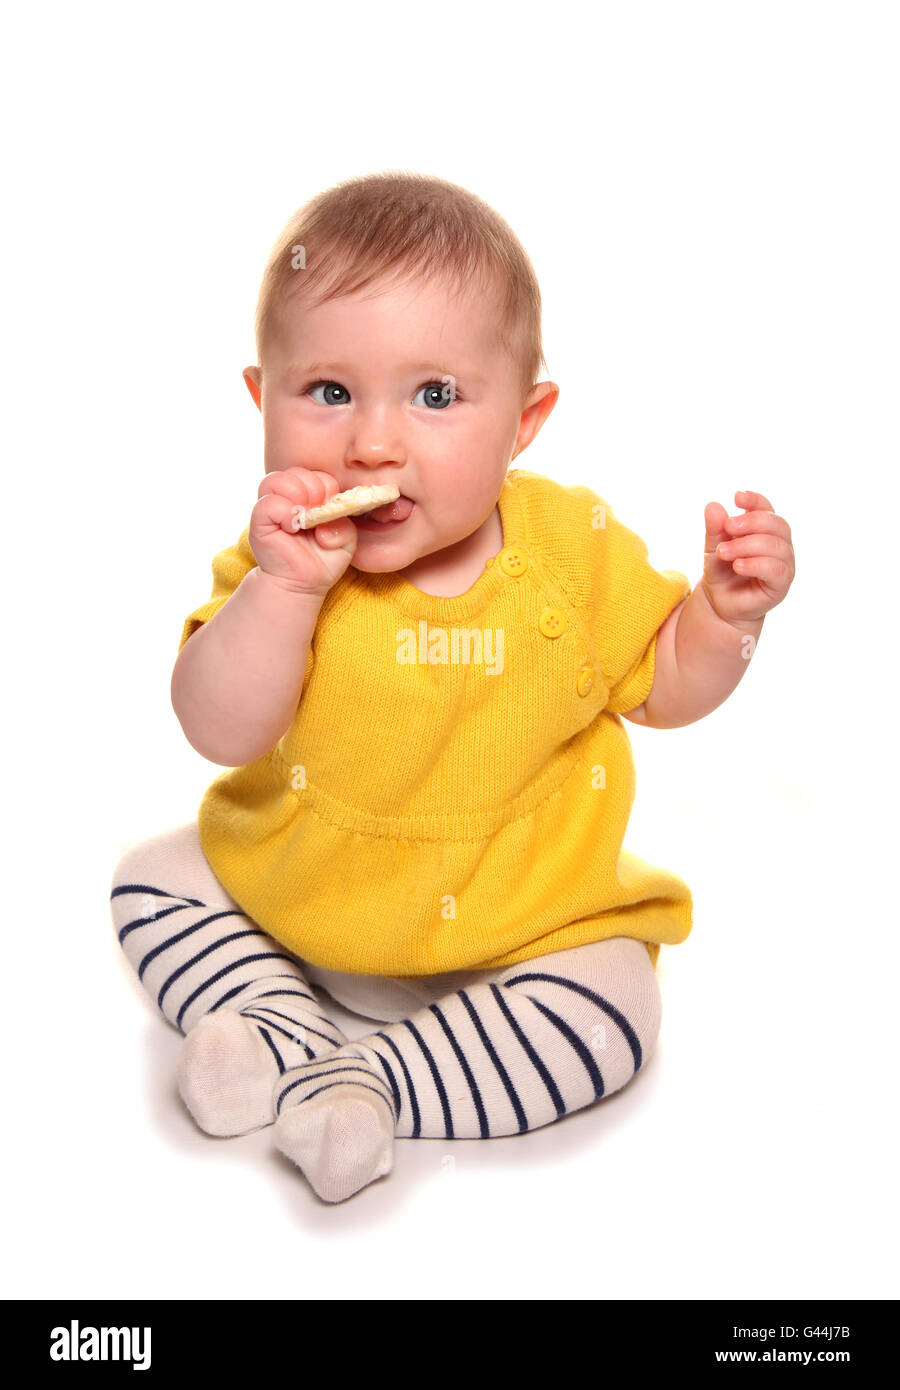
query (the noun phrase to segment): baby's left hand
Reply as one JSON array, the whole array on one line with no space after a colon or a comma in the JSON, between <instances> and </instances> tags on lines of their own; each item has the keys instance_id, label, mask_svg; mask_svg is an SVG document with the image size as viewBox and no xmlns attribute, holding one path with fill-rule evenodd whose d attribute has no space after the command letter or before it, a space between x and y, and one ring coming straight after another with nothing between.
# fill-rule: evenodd
<instances>
[{"instance_id":1,"label":"baby's left hand","mask_svg":"<svg viewBox=\"0 0 900 1390\"><path fill-rule=\"evenodd\" d=\"M708 503L705 509L706 536L702 585L710 602L720 619L736 625L758 620L783 600L793 580L795 567L790 528L784 519L776 515L765 497L751 492L736 492L735 501L746 513L741 517L730 517L717 502Z\"/></svg>"}]
</instances>

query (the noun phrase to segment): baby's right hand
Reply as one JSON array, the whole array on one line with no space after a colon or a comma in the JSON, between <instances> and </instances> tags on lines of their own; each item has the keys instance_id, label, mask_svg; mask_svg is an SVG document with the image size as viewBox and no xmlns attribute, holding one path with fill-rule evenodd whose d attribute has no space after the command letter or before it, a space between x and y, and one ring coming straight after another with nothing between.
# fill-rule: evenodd
<instances>
[{"instance_id":1,"label":"baby's right hand","mask_svg":"<svg viewBox=\"0 0 900 1390\"><path fill-rule=\"evenodd\" d=\"M318 506L340 492L337 480L325 472L296 467L269 472L260 484L257 502L251 515L249 543L260 570L276 578L283 587L324 597L345 571L354 555L357 542L357 529L349 517L343 517L306 531L293 531L292 520L296 508Z\"/></svg>"}]
</instances>

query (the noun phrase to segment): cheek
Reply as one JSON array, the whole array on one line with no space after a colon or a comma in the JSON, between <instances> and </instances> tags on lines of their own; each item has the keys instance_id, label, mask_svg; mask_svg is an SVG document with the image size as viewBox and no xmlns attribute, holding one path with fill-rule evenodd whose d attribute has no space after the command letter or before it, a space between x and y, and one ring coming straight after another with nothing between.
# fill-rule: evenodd
<instances>
[{"instance_id":1,"label":"cheek","mask_svg":"<svg viewBox=\"0 0 900 1390\"><path fill-rule=\"evenodd\" d=\"M455 476L451 485L435 503L443 519L453 527L465 530L488 514L496 502L498 492L489 486L482 471L471 470Z\"/></svg>"},{"instance_id":2,"label":"cheek","mask_svg":"<svg viewBox=\"0 0 900 1390\"><path fill-rule=\"evenodd\" d=\"M297 466L310 468L321 467L321 458L325 457L324 446L325 442L322 432L308 426L304 420L288 411L274 412L266 422L265 447L267 472Z\"/></svg>"}]
</instances>

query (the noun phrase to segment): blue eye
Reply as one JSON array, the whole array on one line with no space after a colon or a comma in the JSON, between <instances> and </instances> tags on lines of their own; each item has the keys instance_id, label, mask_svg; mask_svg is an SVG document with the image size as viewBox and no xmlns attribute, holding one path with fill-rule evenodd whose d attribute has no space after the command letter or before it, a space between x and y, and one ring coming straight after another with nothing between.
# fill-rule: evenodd
<instances>
[{"instance_id":1,"label":"blue eye","mask_svg":"<svg viewBox=\"0 0 900 1390\"><path fill-rule=\"evenodd\" d=\"M339 383L327 381L318 381L308 388L306 394L313 396L313 393L321 387L327 388L329 392L333 391L346 392L346 388L342 387ZM324 404L343 404L343 401L335 401L329 393Z\"/></svg>"},{"instance_id":2,"label":"blue eye","mask_svg":"<svg viewBox=\"0 0 900 1390\"><path fill-rule=\"evenodd\" d=\"M438 382L430 383L419 389L426 394L426 400L429 406L439 409L444 409L456 398L457 394L455 384L452 380L446 384ZM413 404L417 403L413 397ZM417 391L416 395L421 394Z\"/></svg>"},{"instance_id":3,"label":"blue eye","mask_svg":"<svg viewBox=\"0 0 900 1390\"><path fill-rule=\"evenodd\" d=\"M431 382L420 388L412 400L416 405L416 397L424 392L426 398L424 404L433 409L444 409L460 396L452 376L447 382ZM335 393L345 392L349 399L349 394L343 386L333 381L320 380L308 387L304 393L324 404L342 405L348 401L335 399ZM313 394L321 389L325 389L325 398L321 399Z\"/></svg>"}]
</instances>

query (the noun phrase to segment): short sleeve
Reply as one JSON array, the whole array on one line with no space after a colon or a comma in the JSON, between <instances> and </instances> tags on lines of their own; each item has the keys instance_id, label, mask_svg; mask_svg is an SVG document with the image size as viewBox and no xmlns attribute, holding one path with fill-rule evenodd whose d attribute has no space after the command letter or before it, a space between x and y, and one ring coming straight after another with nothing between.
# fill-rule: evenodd
<instances>
[{"instance_id":1,"label":"short sleeve","mask_svg":"<svg viewBox=\"0 0 900 1390\"><path fill-rule=\"evenodd\" d=\"M212 561L212 590L210 598L188 615L184 622L178 649L179 653L187 640L200 626L214 616L239 586L246 574L258 565L249 543L249 524L235 544L227 547L218 553Z\"/></svg>"},{"instance_id":2,"label":"short sleeve","mask_svg":"<svg viewBox=\"0 0 900 1390\"><path fill-rule=\"evenodd\" d=\"M692 591L687 575L675 570L658 570L649 563L647 546L639 536L619 521L607 503L598 498L599 506L595 513L601 523L598 527L598 584L596 604L596 633L605 682L610 692L606 708L609 713L624 714L644 704L654 684L657 632L672 612Z\"/></svg>"}]
</instances>

